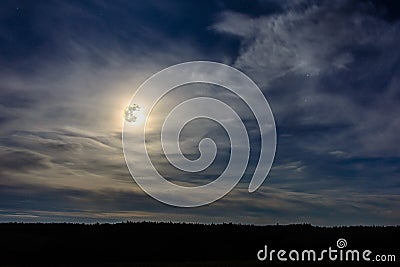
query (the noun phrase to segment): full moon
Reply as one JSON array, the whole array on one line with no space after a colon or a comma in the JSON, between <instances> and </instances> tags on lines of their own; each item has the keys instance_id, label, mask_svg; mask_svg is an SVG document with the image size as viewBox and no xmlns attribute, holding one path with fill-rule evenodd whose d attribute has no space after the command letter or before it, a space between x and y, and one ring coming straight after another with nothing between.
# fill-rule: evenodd
<instances>
[{"instance_id":1,"label":"full moon","mask_svg":"<svg viewBox=\"0 0 400 267\"><path fill-rule=\"evenodd\" d=\"M140 106L136 104L131 104L125 108L123 116L125 120L126 121L131 123L135 123L137 120L140 114Z\"/></svg>"}]
</instances>

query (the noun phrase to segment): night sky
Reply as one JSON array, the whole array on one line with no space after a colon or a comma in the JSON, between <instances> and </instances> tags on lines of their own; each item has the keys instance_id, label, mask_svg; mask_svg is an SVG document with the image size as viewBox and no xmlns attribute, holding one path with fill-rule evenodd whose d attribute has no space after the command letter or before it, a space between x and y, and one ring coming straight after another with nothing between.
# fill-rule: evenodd
<instances>
[{"instance_id":1,"label":"night sky","mask_svg":"<svg viewBox=\"0 0 400 267\"><path fill-rule=\"evenodd\" d=\"M0 5L0 221L49 222L104 222L133 221L228 222L261 224L310 223L320 225L391 225L400 223L400 7L396 1L302 1L259 0L255 1L149 1L2 1ZM247 172L237 187L222 199L210 205L189 209L172 207L158 202L144 193L135 183L126 166L122 150L121 135L124 110L138 86L154 73L174 64L196 60L204 60L224 63L235 67L253 79L262 90L274 114L277 133L277 148L275 160L269 176L257 192L249 193L247 187L256 163L259 141L256 130L250 136L252 152ZM200 120L186 129L182 135L194 137L185 147L188 158L196 158L198 141L204 137L215 137L220 153L210 170L192 175L183 174L170 169L156 150L152 158L175 183L200 184L214 179L223 168L229 155L223 130L209 122ZM245 114L249 113L219 87L194 85L185 90L175 90L164 105L187 99L191 93L198 95L217 95ZM246 120L246 127L251 130L255 125L250 115ZM163 114L160 104L158 115ZM157 142L157 134L151 137Z\"/></svg>"}]
</instances>

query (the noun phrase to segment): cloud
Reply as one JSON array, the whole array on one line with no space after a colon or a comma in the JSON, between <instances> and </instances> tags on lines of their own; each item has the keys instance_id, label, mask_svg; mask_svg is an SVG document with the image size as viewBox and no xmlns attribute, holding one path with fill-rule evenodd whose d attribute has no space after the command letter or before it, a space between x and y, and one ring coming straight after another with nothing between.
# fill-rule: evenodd
<instances>
[{"instance_id":1,"label":"cloud","mask_svg":"<svg viewBox=\"0 0 400 267\"><path fill-rule=\"evenodd\" d=\"M374 224L378 223L395 224L399 217L395 204L399 199L397 195L347 194L338 195L336 190L328 190L317 193L303 193L274 188L264 188L249 199L245 187L237 188L230 194L214 204L194 209L182 209L164 205L150 198L141 190L135 191L127 189L105 189L96 191L83 189L51 188L44 186L0 186L0 198L2 205L0 212L0 221L18 220L31 221L45 221L94 222L98 221L111 222L124 220L141 221L145 220L156 221L199 222L207 223L224 222L229 218L231 222L251 222L257 224L294 223L301 223L305 221L315 224L324 225L351 224ZM52 203L51 208L47 203Z\"/></svg>"},{"instance_id":2,"label":"cloud","mask_svg":"<svg viewBox=\"0 0 400 267\"><path fill-rule=\"evenodd\" d=\"M374 7L368 4L348 1L322 1L292 5L281 13L253 18L246 15L228 11L222 14L213 26L214 31L237 36L242 41L241 51L234 65L249 74L265 91L278 122L278 127L284 125L282 129L291 129L298 135L301 129L309 128L315 131L320 128L318 139L313 138L309 141L303 137L299 140L304 149L325 153L339 149L355 156L399 156L400 152L397 148L389 145L400 141L397 134L399 122L397 117L390 115L398 112L398 100L390 97L393 93L393 87L384 81L391 81L397 84L398 70L397 65L400 55L394 48L399 42L400 26L398 22L390 23L372 13ZM342 130L333 135L322 127L330 127Z\"/></svg>"},{"instance_id":3,"label":"cloud","mask_svg":"<svg viewBox=\"0 0 400 267\"><path fill-rule=\"evenodd\" d=\"M44 169L48 168L48 158L42 154L33 152L28 150L20 150L10 149L5 147L1 147L0 160L0 166L1 172L13 170L18 170L18 172L22 172L32 170L32 169L37 170Z\"/></svg>"},{"instance_id":4,"label":"cloud","mask_svg":"<svg viewBox=\"0 0 400 267\"><path fill-rule=\"evenodd\" d=\"M326 191L331 188L333 192L341 192L343 203L347 201L350 206L359 201L367 199L380 199L377 195L388 196L399 193L399 187L393 182L398 175L396 164L400 151L395 144L399 143L399 119L394 115L400 112L398 103L399 99L392 84L398 84L400 55L395 48L399 42L400 25L398 21L388 21L378 14L376 5L349 1L298 1L290 4L284 3L282 13L263 15L256 17L227 10L219 16L212 28L217 32L237 38L241 43L241 48L234 64L255 80L262 88L273 110L279 135L276 159L267 182L269 186L299 193L312 193L333 201L336 197ZM359 214L367 222L368 216ZM395 199L391 198L390 204L397 203ZM376 192L377 196L370 195L371 191ZM314 206L311 202L303 207Z\"/></svg>"},{"instance_id":5,"label":"cloud","mask_svg":"<svg viewBox=\"0 0 400 267\"><path fill-rule=\"evenodd\" d=\"M397 25L392 26L380 19L367 14L368 5L341 1L324 1L319 4L309 5L305 8L293 8L283 13L253 18L237 13L228 11L222 14L218 21L213 27L216 31L242 37L242 50L234 65L251 73L258 73L261 77L258 81L264 84L291 73L313 76L333 72L344 68L354 61L351 49L355 46L374 46L379 47L392 44L397 39L392 34L398 30Z\"/></svg>"}]
</instances>

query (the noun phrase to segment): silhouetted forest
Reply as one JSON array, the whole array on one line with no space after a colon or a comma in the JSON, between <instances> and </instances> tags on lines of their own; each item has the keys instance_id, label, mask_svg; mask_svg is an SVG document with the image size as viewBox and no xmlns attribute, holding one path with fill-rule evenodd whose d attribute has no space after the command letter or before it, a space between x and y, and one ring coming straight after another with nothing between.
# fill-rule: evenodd
<instances>
[{"instance_id":1,"label":"silhouetted forest","mask_svg":"<svg viewBox=\"0 0 400 267\"><path fill-rule=\"evenodd\" d=\"M320 250L330 247L337 249L336 241L341 237L347 240L347 249L370 250L375 254L392 254L396 256L397 264L400 260L399 247L398 243L400 239L400 227L366 227L362 226L340 227L317 227L306 224L302 225L285 225L261 226L226 224L209 225L197 224L153 223L144 222L140 223L127 222L115 224L36 224L10 223L0 224L1 248L0 253L2 266L318 266L395 266L395 263L386 262L382 263L370 262L331 262L327 260L320 262L280 262L276 258L272 261L259 261L256 253L267 245L269 249L278 250L282 249L291 250L311 249Z\"/></svg>"}]
</instances>

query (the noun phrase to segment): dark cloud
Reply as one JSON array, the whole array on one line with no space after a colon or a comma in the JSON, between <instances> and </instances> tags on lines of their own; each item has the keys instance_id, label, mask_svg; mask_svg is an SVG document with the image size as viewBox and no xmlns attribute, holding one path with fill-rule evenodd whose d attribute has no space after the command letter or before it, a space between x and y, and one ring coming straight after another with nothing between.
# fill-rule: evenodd
<instances>
[{"instance_id":1,"label":"dark cloud","mask_svg":"<svg viewBox=\"0 0 400 267\"><path fill-rule=\"evenodd\" d=\"M45 169L49 167L47 160L49 160L44 156L40 154L29 151L19 150L13 150L2 147L2 150L0 154L0 166L1 172L6 171L14 171L23 172L31 170L38 170Z\"/></svg>"},{"instance_id":2,"label":"dark cloud","mask_svg":"<svg viewBox=\"0 0 400 267\"><path fill-rule=\"evenodd\" d=\"M346 197L338 195L336 191L325 190L319 194L311 193L301 193L278 189L264 189L257 193L252 202L248 202L245 188L237 189L215 204L189 210L167 206L150 198L141 191L107 189L100 190L70 189L61 189L38 186L0 186L0 199L3 204L0 213L0 221L6 221L12 218L25 221L30 214L32 221L52 221L85 222L130 220L135 221L149 220L202 222L206 223L217 222L224 222L228 218L235 222L251 221L258 224L275 223L300 223L306 221L316 224L330 225L341 224L372 224L379 223L394 224L399 217L394 204L398 199L398 195L390 195L382 196L371 194L354 195ZM383 204L385 208L378 208ZM51 208L47 203L52 203Z\"/></svg>"}]
</instances>

